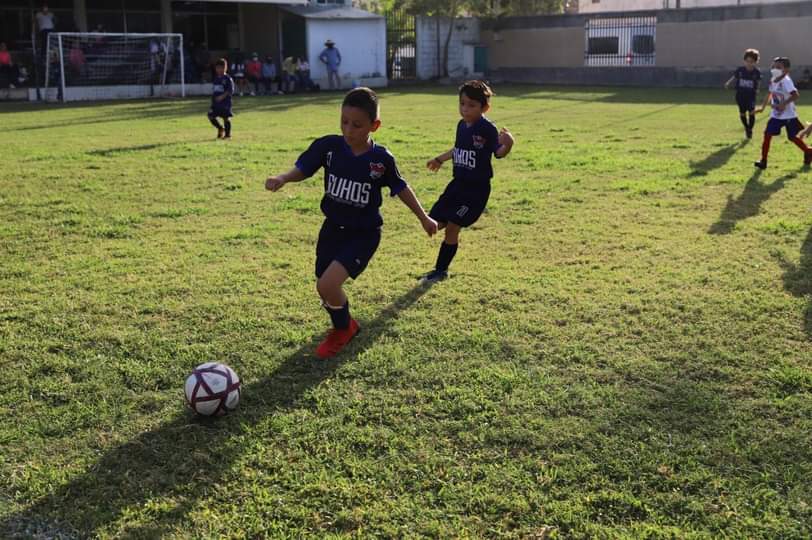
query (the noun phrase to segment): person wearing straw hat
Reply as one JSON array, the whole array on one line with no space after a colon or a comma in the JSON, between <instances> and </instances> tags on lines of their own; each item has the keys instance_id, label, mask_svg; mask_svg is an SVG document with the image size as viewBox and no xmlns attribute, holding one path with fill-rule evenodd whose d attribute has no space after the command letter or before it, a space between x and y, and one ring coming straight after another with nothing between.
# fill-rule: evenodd
<instances>
[{"instance_id":1,"label":"person wearing straw hat","mask_svg":"<svg viewBox=\"0 0 812 540\"><path fill-rule=\"evenodd\" d=\"M340 88L341 84L338 69L342 60L339 50L335 47L335 43L329 38L325 43L325 48L318 57L325 64L328 74L328 80L329 88L332 89Z\"/></svg>"}]
</instances>

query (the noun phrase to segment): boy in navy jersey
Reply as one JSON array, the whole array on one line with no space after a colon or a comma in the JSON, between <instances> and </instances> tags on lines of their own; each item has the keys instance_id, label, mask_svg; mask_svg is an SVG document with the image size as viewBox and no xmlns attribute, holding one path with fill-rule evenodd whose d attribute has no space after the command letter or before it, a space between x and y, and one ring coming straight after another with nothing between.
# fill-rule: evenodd
<instances>
[{"instance_id":1,"label":"boy in navy jersey","mask_svg":"<svg viewBox=\"0 0 812 540\"><path fill-rule=\"evenodd\" d=\"M799 94L789 74L791 64L789 58L783 57L776 57L773 61L769 88L769 92L762 105L755 111L758 113L762 112L770 102L772 109L770 119L764 131L761 160L754 163L754 166L762 170L767 168L767 162L772 137L780 135L782 128L786 130L787 138L804 152L803 164L808 167L812 162L812 151L798 135L806 128L798 117L796 111L796 104Z\"/></svg>"},{"instance_id":2,"label":"boy in navy jersey","mask_svg":"<svg viewBox=\"0 0 812 540\"><path fill-rule=\"evenodd\" d=\"M208 117L212 125L217 128L217 138L231 139L231 133L232 101L232 97L234 90L234 83L230 76L226 75L227 63L225 59L220 59L215 64L216 75L213 81L213 90L211 107L208 113ZM224 125L219 124L218 117L223 118Z\"/></svg>"},{"instance_id":3,"label":"boy in navy jersey","mask_svg":"<svg viewBox=\"0 0 812 540\"><path fill-rule=\"evenodd\" d=\"M435 269L422 277L422 281L431 282L442 280L447 277L447 270L456 253L461 229L476 222L485 208L490 194L490 181L493 175L491 156L502 159L511 151L514 141L512 134L505 127L501 131L484 115L490 108L490 98L494 94L485 82L475 80L464 83L459 89L459 110L462 118L457 125L455 147L429 161L426 166L432 171L438 171L444 162L454 158L453 179L428 214L438 222L439 228L445 228L445 238L440 248Z\"/></svg>"},{"instance_id":4,"label":"boy in navy jersey","mask_svg":"<svg viewBox=\"0 0 812 540\"><path fill-rule=\"evenodd\" d=\"M431 236L437 232L437 223L428 216L398 170L394 157L385 147L377 145L369 136L380 127L378 97L372 90L362 87L350 91L344 98L341 110L341 135L329 135L315 140L297 161L294 168L281 175L268 177L265 188L275 192L289 182L298 182L310 177L323 167L325 193L321 203L321 209L326 218L320 230L316 251L315 273L317 278L317 290L334 326L316 351L318 357L325 359L336 355L359 332L359 324L350 316L348 299L341 286L350 277L356 279L365 269L379 245L383 221L379 211L382 201L381 192L386 186L392 196L397 195L419 219L425 231Z\"/></svg>"},{"instance_id":5,"label":"boy in navy jersey","mask_svg":"<svg viewBox=\"0 0 812 540\"><path fill-rule=\"evenodd\" d=\"M747 49L744 54L744 61L745 65L736 69L732 76L725 84L725 89L729 88L735 81L736 95L736 99L739 109L740 120L745 129L745 134L748 139L752 138L752 132L755 121L755 116L756 100L761 77L761 72L756 66L760 56L758 50L754 49Z\"/></svg>"}]
</instances>

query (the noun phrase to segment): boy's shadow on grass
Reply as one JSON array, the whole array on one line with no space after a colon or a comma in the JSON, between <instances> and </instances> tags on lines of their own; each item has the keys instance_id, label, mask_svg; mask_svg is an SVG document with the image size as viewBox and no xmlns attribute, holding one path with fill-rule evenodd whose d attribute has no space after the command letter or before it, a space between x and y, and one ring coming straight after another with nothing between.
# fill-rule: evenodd
<instances>
[{"instance_id":1,"label":"boy's shadow on grass","mask_svg":"<svg viewBox=\"0 0 812 540\"><path fill-rule=\"evenodd\" d=\"M738 143L725 146L716 151L700 161L690 163L691 171L688 176L691 177L704 176L716 169L723 167L736 152L741 149L749 143L749 138Z\"/></svg>"},{"instance_id":2,"label":"boy's shadow on grass","mask_svg":"<svg viewBox=\"0 0 812 540\"><path fill-rule=\"evenodd\" d=\"M130 511L140 509L151 501L175 506L159 509L154 523L143 524L121 531L126 537L155 538L162 536L168 527L176 526L196 504L196 499L205 493L213 494L243 453L245 432L276 411L307 405L301 399L304 394L332 376L343 363L355 357L371 346L377 338L387 333L400 313L414 304L429 290L430 286L422 285L413 288L386 307L371 321L362 322L362 330L344 353L334 360L323 362L313 358L317 337L292 353L267 378L243 386L243 402L235 414L212 420L192 419L188 412L107 452L85 472L40 500L24 511L10 516L0 522L0 533L12 538L27 538L43 529L83 537L92 536Z\"/></svg>"},{"instance_id":3,"label":"boy's shadow on grass","mask_svg":"<svg viewBox=\"0 0 812 540\"><path fill-rule=\"evenodd\" d=\"M779 256L779 264L784 271L783 278L785 290L791 294L799 298L806 297L808 302L806 308L804 316L804 329L808 338L812 340L812 228L810 228L800 250L800 260L797 265Z\"/></svg>"},{"instance_id":4,"label":"boy's shadow on grass","mask_svg":"<svg viewBox=\"0 0 812 540\"><path fill-rule=\"evenodd\" d=\"M730 234L738 221L757 215L762 204L766 201L776 192L782 189L787 181L795 178L798 173L790 173L779 178L767 185L763 184L759 181L762 171L757 169L747 182L741 195L735 199L729 195L727 203L716 223L711 226L708 232L715 235Z\"/></svg>"}]
</instances>

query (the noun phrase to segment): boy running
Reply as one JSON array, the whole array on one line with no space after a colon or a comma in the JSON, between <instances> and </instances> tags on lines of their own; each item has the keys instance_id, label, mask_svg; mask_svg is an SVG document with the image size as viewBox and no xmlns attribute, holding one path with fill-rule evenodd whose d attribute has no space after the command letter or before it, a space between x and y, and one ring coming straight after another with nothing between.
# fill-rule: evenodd
<instances>
[{"instance_id":1,"label":"boy running","mask_svg":"<svg viewBox=\"0 0 812 540\"><path fill-rule=\"evenodd\" d=\"M232 96L234 92L234 83L230 76L226 75L227 63L225 59L219 59L215 64L216 75L213 81L213 90L211 107L208 113L208 117L212 125L217 128L217 139L231 139L231 123L230 119L233 115L232 110ZM219 124L218 117L224 119L224 125Z\"/></svg>"},{"instance_id":2,"label":"boy running","mask_svg":"<svg viewBox=\"0 0 812 540\"><path fill-rule=\"evenodd\" d=\"M724 85L727 90L735 81L736 95L736 100L739 110L740 121L744 127L746 137L751 140L755 119L755 111L758 88L761 78L761 72L756 66L759 59L759 51L755 49L747 49L744 54L744 66L737 68L730 79Z\"/></svg>"},{"instance_id":3,"label":"boy running","mask_svg":"<svg viewBox=\"0 0 812 540\"><path fill-rule=\"evenodd\" d=\"M769 150L772 137L780 134L782 128L786 128L787 138L804 152L804 165L812 165L812 150L797 136L805 127L797 117L795 105L799 94L789 75L790 61L787 57L775 57L772 66L769 93L760 108L755 111L760 114L765 108L767 103L771 103L772 110L770 119L764 132L761 161L754 162L754 166L760 169L766 169Z\"/></svg>"},{"instance_id":4,"label":"boy running","mask_svg":"<svg viewBox=\"0 0 812 540\"><path fill-rule=\"evenodd\" d=\"M453 159L453 179L428 214L438 222L439 228L445 228L445 239L441 245L434 270L421 277L424 282L437 282L449 276L447 270L457 251L460 231L476 222L484 210L489 198L493 173L490 157L503 158L511 151L515 140L507 128L498 129L484 114L490 110L490 98L494 93L484 81L474 80L464 83L459 89L459 111L462 118L458 123L454 148L428 161L427 166L431 171L438 171L444 162Z\"/></svg>"},{"instance_id":5,"label":"boy running","mask_svg":"<svg viewBox=\"0 0 812 540\"><path fill-rule=\"evenodd\" d=\"M388 187L392 196L397 196L418 218L429 237L437 232L437 223L427 215L411 189L400 174L393 155L384 147L376 144L369 135L380 127L378 97L371 89L362 87L350 91L344 98L341 110L341 135L329 135L315 140L297 161L294 168L283 174L266 179L266 189L276 192L289 182L298 182L310 177L323 167L325 193L321 203L321 209L326 218L321 228L316 249L315 273L317 278L317 290L334 326L315 352L320 359L332 358L343 349L359 331L359 324L350 316L348 299L341 286L349 278L357 279L371 260L379 245L383 221L379 211L382 201L381 191Z\"/></svg>"}]
</instances>

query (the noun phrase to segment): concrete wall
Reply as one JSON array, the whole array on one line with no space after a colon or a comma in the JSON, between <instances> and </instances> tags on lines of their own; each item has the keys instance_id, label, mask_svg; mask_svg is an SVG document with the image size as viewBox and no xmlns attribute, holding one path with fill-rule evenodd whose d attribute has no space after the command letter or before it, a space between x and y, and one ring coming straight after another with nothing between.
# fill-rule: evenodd
<instances>
[{"instance_id":1,"label":"concrete wall","mask_svg":"<svg viewBox=\"0 0 812 540\"><path fill-rule=\"evenodd\" d=\"M280 14L279 9L272 5L252 4L240 4L242 24L241 33L242 48L246 53L257 52L263 57L267 54L271 54L277 61L280 56L279 46L280 42L279 29L279 20Z\"/></svg>"},{"instance_id":2,"label":"concrete wall","mask_svg":"<svg viewBox=\"0 0 812 540\"><path fill-rule=\"evenodd\" d=\"M597 13L621 11L649 10L685 8L700 8L726 6L759 5L776 4L775 0L600 0L596 3L591 0L580 0L578 13ZM780 0L784 2L801 2L805 0Z\"/></svg>"},{"instance_id":3,"label":"concrete wall","mask_svg":"<svg viewBox=\"0 0 812 540\"><path fill-rule=\"evenodd\" d=\"M806 66L812 66L812 42L808 37L812 28L812 0L799 2L772 3L768 5L637 12L633 15L657 16L656 45L656 62L654 67L637 67L602 68L584 67L584 27L590 15L510 18L494 21L483 21L481 39L489 48L489 60L492 78L529 82L533 80L566 84L652 84L698 86L719 85L718 79L740 64L744 49L755 46L762 54L761 68L768 69L770 58L780 55L789 56L793 63L793 70L798 76ZM566 69L575 70L567 74Z\"/></svg>"},{"instance_id":4,"label":"concrete wall","mask_svg":"<svg viewBox=\"0 0 812 540\"><path fill-rule=\"evenodd\" d=\"M346 88L351 85L352 80L358 80L360 84L380 86L386 86L386 30L385 21L382 17L373 19L307 19L307 40L308 60L311 66L311 78L325 89L327 85L327 75L325 66L318 58L324 47L324 42L329 38L334 40L342 56L342 61L339 71L342 78L342 86ZM378 77L372 76L378 73Z\"/></svg>"},{"instance_id":5,"label":"concrete wall","mask_svg":"<svg viewBox=\"0 0 812 540\"><path fill-rule=\"evenodd\" d=\"M416 74L419 79L429 79L441 76L438 60L438 50L440 62L442 62L442 53L449 26L450 19L421 16L417 16L416 21L416 38L417 42L416 53ZM454 22L454 28L449 46L448 63L449 74L453 77L462 77L465 73L466 65L465 46L480 44L481 40L480 31L480 20L473 18L456 18ZM438 46L438 22L439 24L439 49Z\"/></svg>"}]
</instances>

